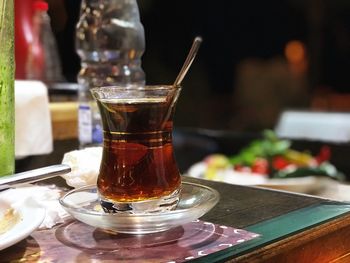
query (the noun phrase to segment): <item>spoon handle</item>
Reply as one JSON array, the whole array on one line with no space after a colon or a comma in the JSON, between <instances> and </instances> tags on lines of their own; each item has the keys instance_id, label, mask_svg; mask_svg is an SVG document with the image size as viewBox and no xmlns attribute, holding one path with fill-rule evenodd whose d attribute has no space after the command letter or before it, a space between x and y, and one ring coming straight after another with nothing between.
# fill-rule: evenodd
<instances>
[{"instance_id":1,"label":"spoon handle","mask_svg":"<svg viewBox=\"0 0 350 263\"><path fill-rule=\"evenodd\" d=\"M31 183L50 178L67 173L71 171L71 169L68 165L62 164L57 164L59 165L54 165L36 169L20 173L14 174L10 176L1 177L0 180L0 190L2 190L22 184L27 183Z\"/></svg>"},{"instance_id":2,"label":"spoon handle","mask_svg":"<svg viewBox=\"0 0 350 263\"><path fill-rule=\"evenodd\" d=\"M175 86L179 86L187 73L191 65L195 58L199 48L202 41L202 38L198 36L194 38L194 40L190 50L182 67L173 85Z\"/></svg>"}]
</instances>

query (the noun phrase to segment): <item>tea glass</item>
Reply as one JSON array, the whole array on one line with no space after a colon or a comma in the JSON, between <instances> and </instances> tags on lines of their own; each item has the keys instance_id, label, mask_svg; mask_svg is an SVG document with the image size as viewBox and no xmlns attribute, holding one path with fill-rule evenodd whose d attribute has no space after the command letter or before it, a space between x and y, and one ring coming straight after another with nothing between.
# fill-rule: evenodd
<instances>
[{"instance_id":1,"label":"tea glass","mask_svg":"<svg viewBox=\"0 0 350 263\"><path fill-rule=\"evenodd\" d=\"M152 86L134 86L128 87L116 86L102 87L90 89L97 103L101 114L103 129L103 153L97 183L97 188L101 205L105 212L112 213L128 213L135 214L163 212L175 209L178 203L181 189L181 178L174 155L172 141L173 119L176 103L181 90L180 86L162 85Z\"/></svg>"}]
</instances>

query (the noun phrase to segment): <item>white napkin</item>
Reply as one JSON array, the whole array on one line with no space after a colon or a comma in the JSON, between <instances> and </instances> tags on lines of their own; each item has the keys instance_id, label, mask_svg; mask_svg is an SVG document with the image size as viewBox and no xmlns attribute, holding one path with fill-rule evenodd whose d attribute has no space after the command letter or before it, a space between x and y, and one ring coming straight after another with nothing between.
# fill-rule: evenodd
<instances>
[{"instance_id":1,"label":"white napkin","mask_svg":"<svg viewBox=\"0 0 350 263\"><path fill-rule=\"evenodd\" d=\"M96 184L99 171L100 164L102 156L102 147L90 147L80 150L76 150L69 152L65 153L63 158L62 163L71 166L71 172L61 176L67 181L65 182L70 186L76 188L92 184Z\"/></svg>"},{"instance_id":2,"label":"white napkin","mask_svg":"<svg viewBox=\"0 0 350 263\"><path fill-rule=\"evenodd\" d=\"M29 202L38 206L45 208L46 212L46 216L42 223L39 227L39 229L43 229L50 228L59 223L62 223L66 217L70 216L60 205L58 200L62 193L56 186L36 186L28 184L22 187L7 190L0 193L0 199L4 200L10 203L14 207L20 207L27 204Z\"/></svg>"},{"instance_id":3,"label":"white napkin","mask_svg":"<svg viewBox=\"0 0 350 263\"><path fill-rule=\"evenodd\" d=\"M16 158L26 157L24 156L47 154L53 151L53 147L52 131L51 124L51 120L47 87L41 81L22 81L16 80L15 84L15 152Z\"/></svg>"}]
</instances>

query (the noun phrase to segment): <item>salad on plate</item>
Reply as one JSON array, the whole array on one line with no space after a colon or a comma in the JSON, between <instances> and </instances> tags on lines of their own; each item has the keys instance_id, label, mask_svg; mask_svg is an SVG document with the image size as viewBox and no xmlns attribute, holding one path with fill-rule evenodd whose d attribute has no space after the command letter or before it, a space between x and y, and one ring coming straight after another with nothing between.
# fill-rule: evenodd
<instances>
[{"instance_id":1,"label":"salad on plate","mask_svg":"<svg viewBox=\"0 0 350 263\"><path fill-rule=\"evenodd\" d=\"M330 162L331 154L330 147L326 145L322 146L317 155L313 155L308 151L298 151L292 148L292 141L278 138L274 132L270 130L265 130L261 139L254 140L236 154L231 156L218 153L207 156L204 160L191 166L188 171L188 175L194 177L217 181L222 181L230 183L248 185L266 185L299 184L305 184L312 185L314 189L325 178L343 181L346 177ZM308 192L303 190L300 192Z\"/></svg>"}]
</instances>

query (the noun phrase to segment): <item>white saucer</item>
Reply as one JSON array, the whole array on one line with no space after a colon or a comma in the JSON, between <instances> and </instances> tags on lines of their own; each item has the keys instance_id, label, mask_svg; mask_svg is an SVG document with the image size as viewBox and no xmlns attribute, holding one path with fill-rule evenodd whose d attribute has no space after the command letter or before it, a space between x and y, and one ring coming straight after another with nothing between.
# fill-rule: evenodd
<instances>
[{"instance_id":1,"label":"white saucer","mask_svg":"<svg viewBox=\"0 0 350 263\"><path fill-rule=\"evenodd\" d=\"M153 233L167 230L174 227L190 222L199 218L205 214L216 205L219 200L219 193L215 190L206 186L191 183L183 182L179 204L175 210L159 213L137 214L110 214L103 212L99 202L96 186L94 185L75 189L69 192L60 199L61 204L72 216L78 220L94 227L122 233L135 234L140 234Z\"/></svg>"}]
</instances>

